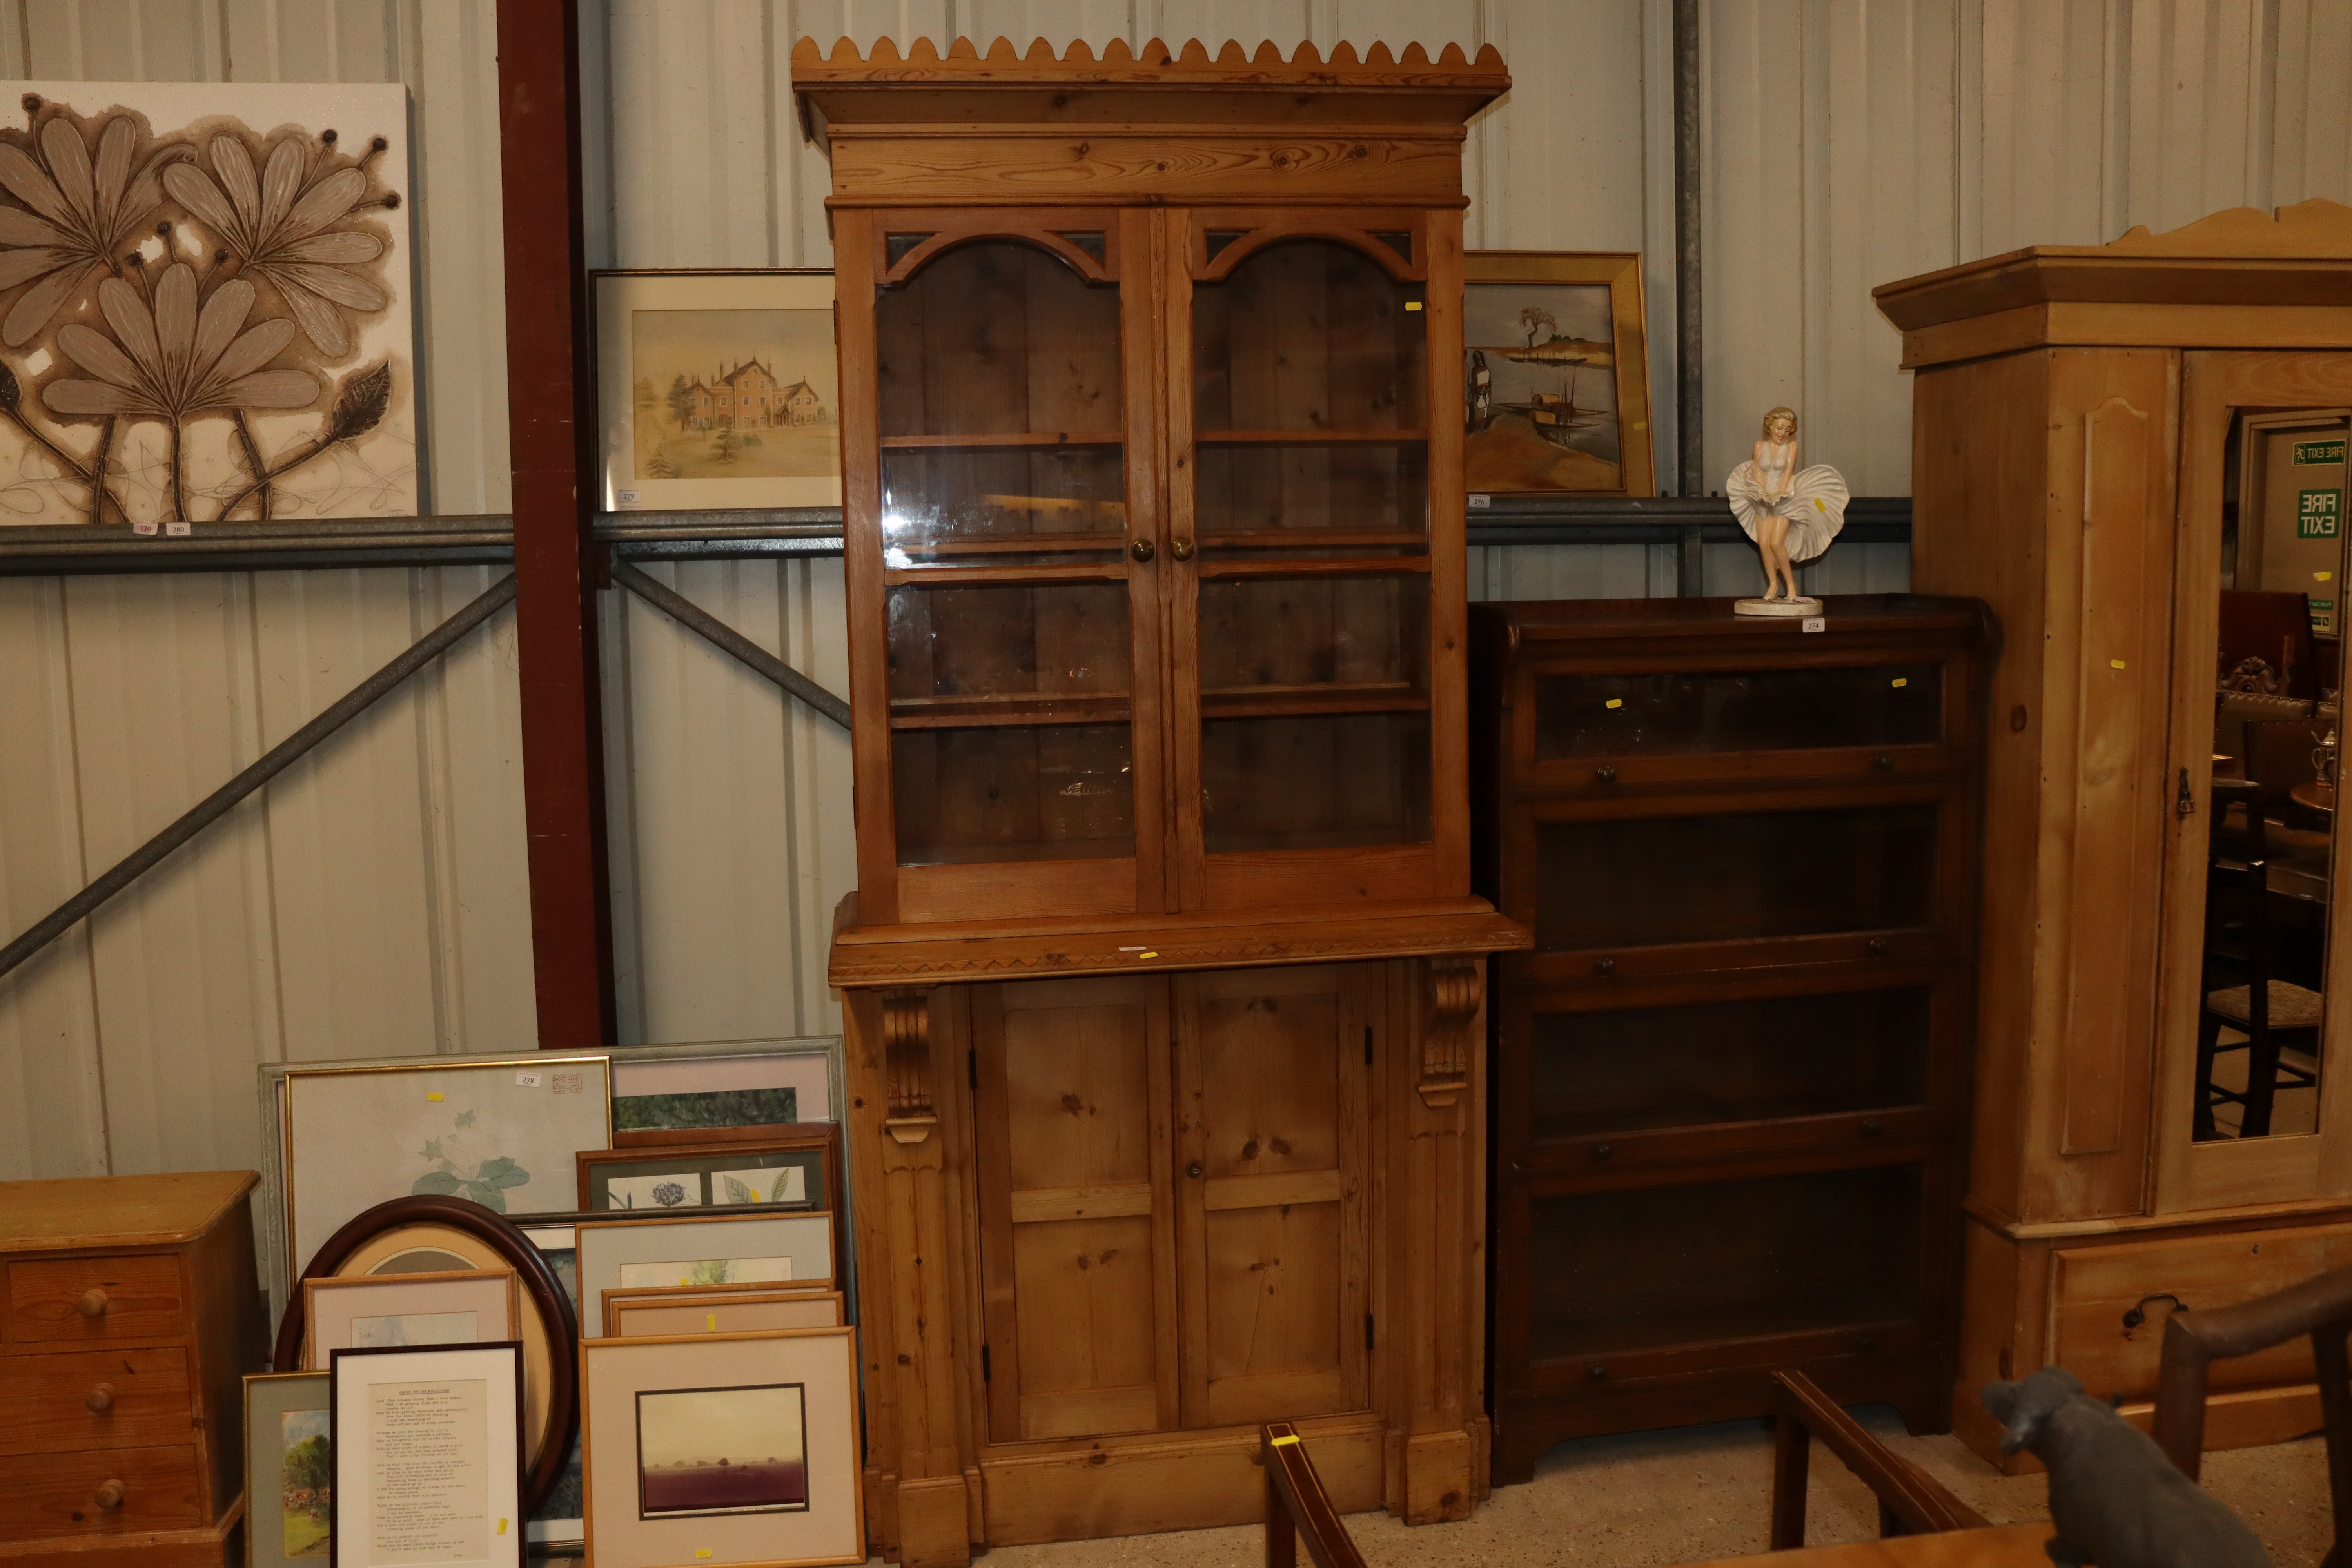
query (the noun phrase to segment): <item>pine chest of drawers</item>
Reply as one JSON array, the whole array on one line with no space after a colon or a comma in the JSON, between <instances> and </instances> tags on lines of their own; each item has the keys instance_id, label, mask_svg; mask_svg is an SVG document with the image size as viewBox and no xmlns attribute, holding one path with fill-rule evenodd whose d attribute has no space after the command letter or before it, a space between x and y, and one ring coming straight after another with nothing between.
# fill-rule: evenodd
<instances>
[{"instance_id":1,"label":"pine chest of drawers","mask_svg":"<svg viewBox=\"0 0 2352 1568\"><path fill-rule=\"evenodd\" d=\"M243 1171L0 1184L0 1568L176 1568L222 1564L244 1508L241 1376L261 1368L266 1324L257 1292L247 1195L257 1177Z\"/></svg>"}]
</instances>

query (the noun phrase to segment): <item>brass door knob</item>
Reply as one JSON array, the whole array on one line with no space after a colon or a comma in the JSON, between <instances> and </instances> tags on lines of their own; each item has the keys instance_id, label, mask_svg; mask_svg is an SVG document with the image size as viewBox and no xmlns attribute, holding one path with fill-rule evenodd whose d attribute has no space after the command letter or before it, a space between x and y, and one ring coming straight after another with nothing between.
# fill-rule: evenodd
<instances>
[{"instance_id":1,"label":"brass door knob","mask_svg":"<svg viewBox=\"0 0 2352 1568\"><path fill-rule=\"evenodd\" d=\"M1203 1174L1203 1165L1198 1161L1188 1163L1186 1173L1189 1177L1199 1178Z\"/></svg>"},{"instance_id":2,"label":"brass door knob","mask_svg":"<svg viewBox=\"0 0 2352 1568\"><path fill-rule=\"evenodd\" d=\"M92 1415L101 1415L110 1411L115 1401L116 1392L111 1384L101 1383L93 1387L85 1397L85 1406Z\"/></svg>"},{"instance_id":3,"label":"brass door knob","mask_svg":"<svg viewBox=\"0 0 2352 1568\"><path fill-rule=\"evenodd\" d=\"M104 1315L110 1305L110 1300L107 1292L101 1288L93 1287L82 1294L76 1303L77 1310L87 1319L94 1320Z\"/></svg>"},{"instance_id":4,"label":"brass door knob","mask_svg":"<svg viewBox=\"0 0 2352 1568\"><path fill-rule=\"evenodd\" d=\"M97 1508L109 1512L121 1507L125 1498L125 1487L120 1479L110 1479L102 1483L92 1496Z\"/></svg>"},{"instance_id":5,"label":"brass door knob","mask_svg":"<svg viewBox=\"0 0 2352 1568\"><path fill-rule=\"evenodd\" d=\"M1195 553L1195 544L1190 540L1181 538L1172 542L1171 549L1172 556L1179 562L1190 561Z\"/></svg>"},{"instance_id":6,"label":"brass door knob","mask_svg":"<svg viewBox=\"0 0 2352 1568\"><path fill-rule=\"evenodd\" d=\"M1135 538L1130 544L1130 552L1134 560L1139 563L1149 562L1154 557L1155 546L1150 540L1144 538Z\"/></svg>"}]
</instances>

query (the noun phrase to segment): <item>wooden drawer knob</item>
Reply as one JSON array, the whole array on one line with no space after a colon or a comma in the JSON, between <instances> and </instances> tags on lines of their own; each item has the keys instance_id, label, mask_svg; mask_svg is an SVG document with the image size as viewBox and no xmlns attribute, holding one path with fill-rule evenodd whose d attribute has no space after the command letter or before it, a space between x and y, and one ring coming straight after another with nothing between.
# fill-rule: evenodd
<instances>
[{"instance_id":1,"label":"wooden drawer knob","mask_svg":"<svg viewBox=\"0 0 2352 1568\"><path fill-rule=\"evenodd\" d=\"M85 1406L92 1415L102 1415L110 1411L115 1400L116 1391L110 1384L100 1383L90 1389L85 1399Z\"/></svg>"},{"instance_id":2,"label":"wooden drawer knob","mask_svg":"<svg viewBox=\"0 0 2352 1568\"><path fill-rule=\"evenodd\" d=\"M110 1511L120 1508L125 1499L125 1489L121 1480L110 1479L101 1483L93 1495L93 1501L99 1509L104 1511Z\"/></svg>"},{"instance_id":3,"label":"wooden drawer knob","mask_svg":"<svg viewBox=\"0 0 2352 1568\"><path fill-rule=\"evenodd\" d=\"M78 1311L87 1319L94 1320L105 1315L110 1303L109 1295L102 1288L93 1287L82 1294L76 1303Z\"/></svg>"}]
</instances>

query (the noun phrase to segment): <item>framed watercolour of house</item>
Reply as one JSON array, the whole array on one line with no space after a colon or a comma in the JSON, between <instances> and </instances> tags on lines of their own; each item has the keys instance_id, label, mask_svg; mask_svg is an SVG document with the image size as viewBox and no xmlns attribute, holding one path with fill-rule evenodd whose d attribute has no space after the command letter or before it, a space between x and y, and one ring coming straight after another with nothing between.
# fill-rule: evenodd
<instances>
[{"instance_id":1,"label":"framed watercolour of house","mask_svg":"<svg viewBox=\"0 0 2352 1568\"><path fill-rule=\"evenodd\" d=\"M592 274L602 472L600 506L605 510L828 507L841 504L837 375L829 270L708 271L607 271Z\"/></svg>"},{"instance_id":2,"label":"framed watercolour of house","mask_svg":"<svg viewBox=\"0 0 2352 1568\"><path fill-rule=\"evenodd\" d=\"M1470 495L1576 493L1650 496L1655 491L1640 256L1628 253L1474 252L1465 257L1464 395L1465 487Z\"/></svg>"}]
</instances>

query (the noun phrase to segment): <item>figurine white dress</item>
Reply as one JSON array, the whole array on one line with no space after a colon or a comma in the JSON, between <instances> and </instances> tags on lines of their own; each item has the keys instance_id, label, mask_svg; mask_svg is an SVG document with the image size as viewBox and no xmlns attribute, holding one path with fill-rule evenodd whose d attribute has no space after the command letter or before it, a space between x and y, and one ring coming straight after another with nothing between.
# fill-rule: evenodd
<instances>
[{"instance_id":1,"label":"figurine white dress","mask_svg":"<svg viewBox=\"0 0 2352 1568\"><path fill-rule=\"evenodd\" d=\"M1783 405L1767 414L1750 461L1740 464L1727 479L1726 494L1742 528L1759 546L1768 577L1764 597L1739 601L1735 609L1741 614L1779 616L1818 613L1819 602L1798 594L1792 568L1823 553L1840 531L1850 491L1839 472L1825 464L1800 469L1796 414Z\"/></svg>"}]
</instances>

